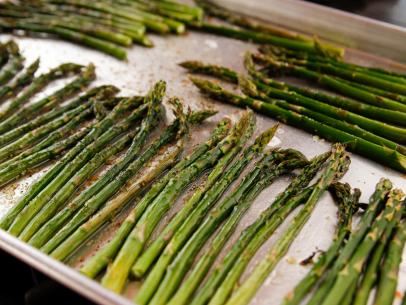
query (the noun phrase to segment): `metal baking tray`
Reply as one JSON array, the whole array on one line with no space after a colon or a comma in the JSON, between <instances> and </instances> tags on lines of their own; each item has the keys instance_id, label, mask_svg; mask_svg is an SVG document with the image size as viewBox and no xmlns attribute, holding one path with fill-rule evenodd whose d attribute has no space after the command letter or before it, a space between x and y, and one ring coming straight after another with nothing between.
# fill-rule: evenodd
<instances>
[{"instance_id":1,"label":"metal baking tray","mask_svg":"<svg viewBox=\"0 0 406 305\"><path fill-rule=\"evenodd\" d=\"M41 56L41 69L45 70L58 64L69 61L85 64L92 62L96 64L98 78L94 85L111 83L121 88L123 94L142 94L158 79L166 80L168 85L168 96L177 96L193 109L208 107L217 109L219 113L193 132L189 146L206 137L219 119L224 116L237 118L241 110L230 106L213 102L201 96L188 79L187 73L177 65L181 61L195 59L228 66L242 72L242 55L247 50L255 50L256 45L202 33L191 32L183 36L153 37L156 46L152 50L136 46L128 51L128 62L121 62L103 54L59 40L20 37L16 38L28 63ZM349 42L363 42L361 46L367 51L374 50L391 58L404 61L406 43L406 29L393 26L299 1L289 0L246 1L238 0L220 0L219 3L253 16L312 33L324 38L336 38L337 42L352 46ZM96 282L81 275L75 269L90 255L109 239L125 215L125 210L119 219L100 231L75 255L67 262L70 267L54 260L6 233L0 230L0 247L33 267L99 304L133 304L131 300L138 286L135 282L130 283L122 297L105 289ZM331 242L336 222L336 209L330 196L326 194L319 203L312 216L285 256L252 301L252 305L279 304L283 297L309 270L298 263L317 249L326 249ZM367 201L380 177L386 177L392 180L395 186L406 190L406 177L396 172L357 155L352 155L352 163L349 171L342 180L363 191L361 201ZM309 158L329 149L331 144L291 126L281 125L270 146L292 147L300 150ZM224 255L238 236L242 229L252 222L259 214L287 184L289 180L281 178L262 192L241 222L220 256ZM27 178L20 180L0 190L0 216L7 212L34 180L41 176L47 167ZM395 61L348 48L347 59L362 64L381 66L406 72L406 67ZM248 268L248 273L284 229L293 214L261 249ZM406 291L406 250L403 255L398 291ZM256 135L276 122L258 114ZM181 198L162 222L161 227L176 211L190 192ZM355 30L366 26L383 35L373 35ZM384 49L376 46L385 45L389 36L400 42ZM9 39L9 35L2 35L1 40Z\"/></svg>"}]
</instances>

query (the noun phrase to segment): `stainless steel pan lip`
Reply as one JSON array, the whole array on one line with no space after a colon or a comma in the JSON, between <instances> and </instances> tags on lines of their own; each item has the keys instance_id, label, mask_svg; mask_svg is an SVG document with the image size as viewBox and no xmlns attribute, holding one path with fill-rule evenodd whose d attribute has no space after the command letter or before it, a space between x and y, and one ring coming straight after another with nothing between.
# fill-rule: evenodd
<instances>
[{"instance_id":1,"label":"stainless steel pan lip","mask_svg":"<svg viewBox=\"0 0 406 305\"><path fill-rule=\"evenodd\" d=\"M134 303L123 297L104 288L96 282L86 277L75 270L60 262L53 259L47 255L12 236L4 231L0 230L0 248L10 254L62 284L71 289L99 304L108 305L129 305Z\"/></svg>"}]
</instances>

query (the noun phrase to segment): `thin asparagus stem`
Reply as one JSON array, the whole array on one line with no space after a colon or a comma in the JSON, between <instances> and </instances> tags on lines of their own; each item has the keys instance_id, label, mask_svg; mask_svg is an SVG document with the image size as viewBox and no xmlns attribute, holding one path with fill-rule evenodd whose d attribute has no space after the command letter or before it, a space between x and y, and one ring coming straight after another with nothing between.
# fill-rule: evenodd
<instances>
[{"instance_id":1,"label":"thin asparagus stem","mask_svg":"<svg viewBox=\"0 0 406 305\"><path fill-rule=\"evenodd\" d=\"M310 188L302 193L303 188L307 186L330 155L330 151L314 158L290 184L283 192L279 194L271 205L248 227L243 231L237 241L218 267L213 272L200 290L196 294L191 303L191 304L196 305L206 304L214 294L217 288L224 279L229 271L248 244L262 227L266 225L268 229L267 234L263 234L265 242L268 238L286 217L289 213L305 200L306 200L310 193ZM301 193L300 196L296 194Z\"/></svg>"},{"instance_id":2,"label":"thin asparagus stem","mask_svg":"<svg viewBox=\"0 0 406 305\"><path fill-rule=\"evenodd\" d=\"M282 304L285 305L296 305L300 303L327 270L337 256L346 239L351 231L352 220L352 216L355 211L361 193L358 189L354 189L353 193L351 193L351 188L348 184L334 183L330 189L333 193L338 205L339 210L338 215L338 221L337 228L334 240L332 244L328 249L328 250L321 255L308 273L295 287L293 291L286 296Z\"/></svg>"},{"instance_id":3,"label":"thin asparagus stem","mask_svg":"<svg viewBox=\"0 0 406 305\"><path fill-rule=\"evenodd\" d=\"M321 177L315 185L309 197L301 210L286 230L284 234L271 249L263 260L258 263L248 278L236 291L225 304L248 304L256 292L279 261L287 251L297 235L306 223L320 198L331 183L335 182L345 174L349 165L349 159L342 145L335 144L327 166L324 170Z\"/></svg>"},{"instance_id":4,"label":"thin asparagus stem","mask_svg":"<svg viewBox=\"0 0 406 305\"><path fill-rule=\"evenodd\" d=\"M14 80L11 84L4 86L3 85L0 89L0 102L9 99L9 98L17 95L23 88L27 86L33 81L35 72L36 72L39 66L39 59L36 59L31 65L27 67L23 73Z\"/></svg>"},{"instance_id":5,"label":"thin asparagus stem","mask_svg":"<svg viewBox=\"0 0 406 305\"><path fill-rule=\"evenodd\" d=\"M70 236L51 253L51 256L59 260L64 260L72 253L88 238L104 224L112 219L112 215L117 213L130 201L139 195L146 185L141 178L129 182L130 186L126 191L119 194L94 215L87 222L83 224ZM188 132L187 122L181 104L174 98L175 111L178 118L174 123L178 125L177 134L177 142L169 148L163 153L158 161L158 166L153 163L152 168L160 168L158 175L168 167L170 167L176 160L179 154L183 149L185 136ZM141 209L141 213L146 209L146 205L141 205L142 200L130 213L119 230L120 235L125 224L128 224L128 220L131 220L141 216L137 211ZM117 233L112 241L102 250L115 251L110 246L117 241ZM151 173L146 176L149 182L156 178L153 170ZM110 255L102 251L104 255ZM163 160L160 165L159 160ZM126 236L121 237L125 238Z\"/></svg>"},{"instance_id":6,"label":"thin asparagus stem","mask_svg":"<svg viewBox=\"0 0 406 305\"><path fill-rule=\"evenodd\" d=\"M0 70L0 85L4 85L8 83L12 79L23 69L24 57L20 53L18 45L12 39L5 44L5 48L8 54L7 57L8 59L6 63Z\"/></svg>"},{"instance_id":7,"label":"thin asparagus stem","mask_svg":"<svg viewBox=\"0 0 406 305\"><path fill-rule=\"evenodd\" d=\"M62 88L48 96L35 102L23 107L16 112L0 123L0 133L6 132L17 126L36 115L40 111L47 111L54 108L57 105L73 96L82 91L95 79L95 68L91 63L75 79Z\"/></svg>"},{"instance_id":8,"label":"thin asparagus stem","mask_svg":"<svg viewBox=\"0 0 406 305\"><path fill-rule=\"evenodd\" d=\"M348 149L355 152L368 157L402 172L406 172L406 161L403 155L393 150L375 144L348 133L329 126L303 115L287 110L281 108L277 106L257 100L240 96L226 90L212 82L200 79L192 78L192 82L204 93L218 100L242 107L249 107L255 110L271 117L275 117L284 122L297 127L308 131L327 139L331 141L338 141L347 144Z\"/></svg>"},{"instance_id":9,"label":"thin asparagus stem","mask_svg":"<svg viewBox=\"0 0 406 305\"><path fill-rule=\"evenodd\" d=\"M208 216L194 233L183 248L177 253L174 259L167 269L162 281L160 282L159 287L151 299L150 304L158 305L159 304L165 304L174 293L198 252L210 236L222 221L227 218L234 207L238 207L245 193L257 184L260 186L262 175L266 176L264 188L269 183L279 176L305 164L307 164L302 155L294 155L289 158L288 153L284 156L285 160L279 164L275 157L279 156L277 152L273 157L271 151L270 156L266 156L243 180L233 193L212 210ZM143 291L143 286L136 297L137 302L140 295Z\"/></svg>"},{"instance_id":10,"label":"thin asparagus stem","mask_svg":"<svg viewBox=\"0 0 406 305\"><path fill-rule=\"evenodd\" d=\"M231 134L224 139L215 147L206 153L170 180L162 191L147 208L132 230L113 263L102 280L102 285L114 291L120 292L124 286L132 265L139 256L146 242L161 219L169 209L175 200L186 186L193 181L205 170L210 168L224 155L233 148L241 134L241 128L246 127L247 116L243 116L241 124L237 131Z\"/></svg>"},{"instance_id":11,"label":"thin asparagus stem","mask_svg":"<svg viewBox=\"0 0 406 305\"><path fill-rule=\"evenodd\" d=\"M402 255L404 247L406 240L406 223L403 219L403 222L398 224L396 230L392 239L390 240L388 249L382 266L381 267L380 277L374 302L375 305L387 305L392 304L395 298L398 279L399 267L402 259Z\"/></svg>"},{"instance_id":12,"label":"thin asparagus stem","mask_svg":"<svg viewBox=\"0 0 406 305\"><path fill-rule=\"evenodd\" d=\"M145 102L149 104L149 110L139 129L134 135L131 146L127 151L125 157L118 163L106 172L104 176L75 198L65 208L61 210L38 230L29 242L33 246L39 248L48 254L82 223L87 219L83 214L90 218L91 210L88 206L87 201L96 196L102 197L102 192L104 201L99 199L100 205L111 196L132 176L136 174L140 167L154 155L160 146L155 149L152 145L148 151L139 157L137 156L140 152L147 138L159 121L161 116L161 103L163 96L162 92L157 93L154 89L145 98ZM128 165L127 174L120 174ZM66 190L62 191L66 185L57 193L65 194ZM108 186L108 191L103 191L106 186ZM53 206L56 203L47 204ZM75 177L70 179L76 181ZM162 141L162 146L166 142ZM88 164L80 170L82 171ZM93 159L97 158L97 154ZM71 216L72 218L68 221Z\"/></svg>"},{"instance_id":13,"label":"thin asparagus stem","mask_svg":"<svg viewBox=\"0 0 406 305\"><path fill-rule=\"evenodd\" d=\"M75 74L77 74L81 71L83 67L79 65L70 63L66 63L59 66L50 70L49 72L42 74L34 79L32 83L17 97L11 101L9 105L4 109L0 113L0 119L4 120L15 112L19 110L23 105L27 103L30 99L32 97L46 86L55 80Z\"/></svg>"},{"instance_id":14,"label":"thin asparagus stem","mask_svg":"<svg viewBox=\"0 0 406 305\"><path fill-rule=\"evenodd\" d=\"M392 183L386 179L381 179L376 186L374 193L370 198L368 207L361 219L360 224L357 228L357 230L350 235L349 239L342 249L339 255L335 260L333 265L329 272L324 279L315 293L308 302L307 305L316 304L320 304L330 290L338 273L352 256L363 239L377 215L379 214L392 187Z\"/></svg>"},{"instance_id":15,"label":"thin asparagus stem","mask_svg":"<svg viewBox=\"0 0 406 305\"><path fill-rule=\"evenodd\" d=\"M268 67L277 69L280 73L282 71L295 76L312 80L332 90L342 94L372 105L384 108L406 112L406 105L396 101L380 96L378 96L372 93L347 84L337 77L334 77L311 70L304 67L298 66L285 62L280 62L269 56L254 54L255 58L264 62L265 62Z\"/></svg>"},{"instance_id":16,"label":"thin asparagus stem","mask_svg":"<svg viewBox=\"0 0 406 305\"><path fill-rule=\"evenodd\" d=\"M0 227L5 230L7 230L15 219L30 201L34 199L43 189L47 187L52 180L80 153L81 153L84 148L90 144L113 125L115 124L119 117L134 105L138 105L142 102L138 99L126 99L121 102L111 111L107 117L93 125L91 131L72 149L49 171L38 181L34 184L23 198L4 216L0 223Z\"/></svg>"},{"instance_id":17,"label":"thin asparagus stem","mask_svg":"<svg viewBox=\"0 0 406 305\"><path fill-rule=\"evenodd\" d=\"M219 121L219 123L212 133L211 137L205 142L201 144L193 150L191 154L176 164L167 174L154 184L145 196L141 199L136 208L132 210L117 232L112 240L105 246L81 268L81 272L87 276L93 278L105 268L109 262L113 259L128 235L146 208L152 201L164 188L167 184L169 180L173 177L180 171L188 166L201 156L225 137L230 127L230 121L227 119ZM179 146L184 146L180 142Z\"/></svg>"},{"instance_id":18,"label":"thin asparagus stem","mask_svg":"<svg viewBox=\"0 0 406 305\"><path fill-rule=\"evenodd\" d=\"M371 251L378 241L389 224L397 218L395 215L397 214L401 215L402 211L402 204L401 200L404 195L400 190L393 190L389 195L384 211L379 215L362 242L361 242L349 261L343 267L338 274L330 290L322 302L323 305L332 304L339 304L347 289L357 280L368 257Z\"/></svg>"},{"instance_id":19,"label":"thin asparagus stem","mask_svg":"<svg viewBox=\"0 0 406 305\"><path fill-rule=\"evenodd\" d=\"M175 233L187 220L190 214L196 209L200 202L209 191L221 178L227 166L250 138L255 127L255 119L254 115L251 115L251 120L242 135L240 140L234 148L223 157L222 157L212 171L203 185L195 191L188 201L182 206L182 208L167 225L161 233L159 237L154 240L148 247L144 249L142 254L136 262L131 270L138 278L142 277L162 251ZM277 127L276 126L265 134L264 134L261 141L257 141L258 151L260 151L262 146L267 142L267 137L272 137Z\"/></svg>"}]
</instances>

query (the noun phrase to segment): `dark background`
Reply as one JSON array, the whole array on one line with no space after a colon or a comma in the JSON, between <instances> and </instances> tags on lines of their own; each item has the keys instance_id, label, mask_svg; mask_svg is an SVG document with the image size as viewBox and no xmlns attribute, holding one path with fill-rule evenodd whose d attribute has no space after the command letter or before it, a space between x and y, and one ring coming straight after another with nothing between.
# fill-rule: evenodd
<instances>
[{"instance_id":1,"label":"dark background","mask_svg":"<svg viewBox=\"0 0 406 305\"><path fill-rule=\"evenodd\" d=\"M61 305L65 304L74 305L91 305L93 304L75 293L48 278L0 250L0 266L1 270L0 283L0 305L57 305ZM322 0L314 0L313 2L344 10L368 17L406 27L406 0L338 0L334 1Z\"/></svg>"}]
</instances>

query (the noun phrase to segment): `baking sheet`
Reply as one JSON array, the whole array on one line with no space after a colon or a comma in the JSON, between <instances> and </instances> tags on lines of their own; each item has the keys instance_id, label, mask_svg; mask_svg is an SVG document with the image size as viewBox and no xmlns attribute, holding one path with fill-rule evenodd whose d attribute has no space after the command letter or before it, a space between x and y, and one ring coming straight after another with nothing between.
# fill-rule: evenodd
<instances>
[{"instance_id":1,"label":"baking sheet","mask_svg":"<svg viewBox=\"0 0 406 305\"><path fill-rule=\"evenodd\" d=\"M188 79L187 72L176 65L181 61L195 59L227 66L243 73L242 58L245 51L256 49L256 45L202 33L192 33L179 37L153 37L155 48L147 49L135 46L128 53L128 62L121 62L103 54L62 41L37 38L16 38L28 63L41 56L41 70L44 71L61 63L70 61L83 64L96 63L98 79L93 85L106 84L113 84L122 89L122 94L144 94L154 82L160 79L167 81L167 97L177 95L188 105L194 109L210 107L219 110L218 114L195 131L191 138L190 146L206 137L219 119L227 115L234 119L238 118L241 110L230 106L211 101L201 95ZM312 216L285 256L260 290L252 303L256 305L269 304L279 304L285 294L304 276L308 269L298 264L317 249L326 250L331 242L336 224L336 209L330 196L326 194L319 203ZM96 283L65 267L3 232L0 232L0 247L32 265L100 304L129 304L126 300L109 292ZM392 180L395 186L406 190L405 176L359 156L352 154L352 163L349 171L342 180L363 191L361 200L366 203L380 177L386 177ZM310 158L329 149L330 144L318 138L292 127L282 124L270 146L292 147L298 149ZM259 196L222 252L222 257L238 236L240 231L254 220L259 214L287 184L287 179L280 179ZM4 214L28 188L33 181L41 176L43 172L37 172L29 178L18 181L0 190L0 214ZM71 266L78 267L85 257L89 256L105 242L118 225L114 223L100 233L68 262ZM349 51L347 57L356 62L361 62L367 59L369 64L387 66L388 62L359 52ZM288 220L261 249L248 269L248 273L288 224ZM274 120L257 115L257 134L275 124ZM398 291L406 291L406 250L403 256ZM124 295L130 299L136 292L137 283L131 283ZM177 203L164 222L180 207L187 193ZM1 35L1 41L8 39L9 35Z\"/></svg>"}]
</instances>

